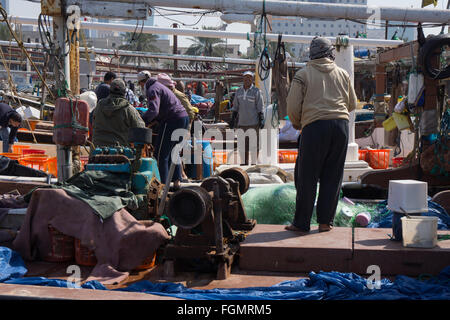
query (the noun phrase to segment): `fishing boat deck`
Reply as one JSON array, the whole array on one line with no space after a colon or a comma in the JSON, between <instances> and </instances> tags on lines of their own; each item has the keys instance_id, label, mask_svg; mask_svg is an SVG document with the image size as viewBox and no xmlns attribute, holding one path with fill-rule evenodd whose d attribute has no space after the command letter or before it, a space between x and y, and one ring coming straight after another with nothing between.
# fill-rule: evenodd
<instances>
[{"instance_id":1,"label":"fishing boat deck","mask_svg":"<svg viewBox=\"0 0 450 320\"><path fill-rule=\"evenodd\" d=\"M143 280L154 282L171 282L180 283L189 288L200 289L257 287L274 285L287 280L296 280L307 277L310 271L318 272L324 271L353 272L367 277L367 266L376 265L380 267L382 277L393 280L399 274L417 277L426 274L436 275L450 263L450 238L441 239L435 249L404 248L400 242L390 240L391 229L354 228L354 234L351 228L336 227L331 232L319 233L314 226L308 235L300 235L294 232L284 230L284 226L258 224L242 243L237 261L233 267L230 275L224 280L216 280L215 274L196 272L176 272L173 277L165 277L163 265L159 264L147 270L130 272L127 279L119 283L105 286L109 289L125 288L134 283ZM101 292L94 290L84 291L23 285L10 285L0 284L0 297L78 299L137 299L165 299L165 297L113 291ZM72 273L67 273L67 267L74 263L53 263L41 261L28 261L24 263L28 271L25 277L45 277L51 279L68 280ZM81 266L81 282L86 282L93 267ZM438 230L438 236L450 236L450 230ZM11 244L0 244L5 245L11 247Z\"/></svg>"}]
</instances>

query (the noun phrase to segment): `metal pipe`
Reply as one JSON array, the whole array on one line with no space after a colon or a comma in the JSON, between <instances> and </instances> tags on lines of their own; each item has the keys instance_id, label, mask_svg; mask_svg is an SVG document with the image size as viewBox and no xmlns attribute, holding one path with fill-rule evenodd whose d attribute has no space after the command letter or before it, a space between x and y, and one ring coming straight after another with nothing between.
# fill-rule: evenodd
<instances>
[{"instance_id":1,"label":"metal pipe","mask_svg":"<svg viewBox=\"0 0 450 320\"><path fill-rule=\"evenodd\" d=\"M186 36L207 37L212 38L248 40L254 37L256 33L250 32L236 32L209 30L205 30L157 27L149 26L142 27L142 33ZM124 24L117 24L93 22L81 22L81 29L99 30L121 32L135 32L135 26ZM349 38L349 45L368 47L395 47L405 42L398 40L368 39L363 38ZM283 35L283 41L287 43L310 43L314 36L290 35ZM37 20L32 18L16 17L11 17L12 21L16 23L37 25ZM268 41L277 42L279 35L270 33L265 35ZM336 42L336 37L327 37L331 42Z\"/></svg>"},{"instance_id":2,"label":"metal pipe","mask_svg":"<svg viewBox=\"0 0 450 320\"><path fill-rule=\"evenodd\" d=\"M80 47L79 51L86 51L93 52L97 54L103 54L107 55L111 54L118 54L122 56L131 56L151 58L164 59L205 62L224 63L234 64L251 65L256 65L256 60L248 59L235 58L213 57L203 56L181 55L177 54L177 55L166 53L159 53L145 52L122 50L116 50L100 48L90 48ZM301 68L304 67L307 63L292 62L288 62L289 67ZM16 42L0 41L0 45L12 45L16 46L18 44ZM26 47L38 49L42 48L42 45L38 44L27 44L30 45Z\"/></svg>"},{"instance_id":3,"label":"metal pipe","mask_svg":"<svg viewBox=\"0 0 450 320\"><path fill-rule=\"evenodd\" d=\"M153 0L127 0L131 2L147 3L150 6L202 9L207 9L230 13L253 14L258 15L262 14L264 9L265 13L276 16L292 16L322 18L351 19L359 19L366 20L375 17L380 20L412 22L449 23L450 19L450 10L396 7L388 6L384 7L363 5L324 3L292 1L254 0ZM124 2L121 0L109 0L109 2ZM69 4L75 0L65 0Z\"/></svg>"},{"instance_id":4,"label":"metal pipe","mask_svg":"<svg viewBox=\"0 0 450 320\"><path fill-rule=\"evenodd\" d=\"M66 30L65 19L62 17L54 17L53 22L53 31L56 42L59 49L58 53L61 58L63 66L63 70L59 69L58 63L55 63L54 68L55 79L58 87L61 88L70 88L70 59L69 55L63 55L64 52L68 52L69 46L65 30ZM71 148L63 145L57 145L57 152L58 182L63 182L70 178L73 174L72 157ZM65 72L61 75L61 71Z\"/></svg>"},{"instance_id":5,"label":"metal pipe","mask_svg":"<svg viewBox=\"0 0 450 320\"><path fill-rule=\"evenodd\" d=\"M219 186L217 182L215 182L213 188L214 195L213 198L213 202L214 220L216 239L216 255L223 255L224 251L223 240L223 234L222 211L222 204L220 191Z\"/></svg>"}]
</instances>

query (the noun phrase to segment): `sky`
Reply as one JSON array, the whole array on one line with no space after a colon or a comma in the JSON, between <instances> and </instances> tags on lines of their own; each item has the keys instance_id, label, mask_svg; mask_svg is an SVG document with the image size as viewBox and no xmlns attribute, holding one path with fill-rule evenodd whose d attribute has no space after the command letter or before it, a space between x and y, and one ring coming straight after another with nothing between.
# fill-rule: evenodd
<instances>
[{"instance_id":1,"label":"sky","mask_svg":"<svg viewBox=\"0 0 450 320\"><path fill-rule=\"evenodd\" d=\"M32 17L37 18L40 12L40 4L34 3L24 0L14 0L10 2L11 15L15 16ZM405 7L420 8L423 0L368 0L368 5L379 6L386 6ZM203 26L219 26L222 24L222 20L217 16L215 17L204 17L196 27L200 28ZM226 30L233 32L250 32L250 25L239 23L232 23L227 26ZM155 16L155 26L166 27L170 27L174 22L159 16ZM249 41L241 40L228 39L226 44L240 44L240 49L244 53L249 45ZM174 18L188 24L198 20L198 16L196 16L194 21L192 16L174 16ZM189 46L190 44L189 37L178 37L179 46ZM447 4L447 0L438 0L438 5L435 9L445 9ZM441 29L429 29L424 31L426 35L430 33L438 33ZM432 5L426 7L432 9ZM185 27L189 29L193 27ZM169 37L170 41L173 37Z\"/></svg>"}]
</instances>

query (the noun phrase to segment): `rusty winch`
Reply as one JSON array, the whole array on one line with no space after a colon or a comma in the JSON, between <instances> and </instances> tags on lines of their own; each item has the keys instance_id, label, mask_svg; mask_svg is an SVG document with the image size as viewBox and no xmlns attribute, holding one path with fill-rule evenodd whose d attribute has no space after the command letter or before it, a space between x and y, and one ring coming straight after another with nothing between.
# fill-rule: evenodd
<instances>
[{"instance_id":1,"label":"rusty winch","mask_svg":"<svg viewBox=\"0 0 450 320\"><path fill-rule=\"evenodd\" d=\"M196 271L216 271L218 279L225 279L230 272L233 259L239 248L239 243L245 239L245 234L254 228L256 221L248 219L240 196L249 189L249 178L246 172L239 168L230 168L217 175L205 179L200 186L192 186L183 188L172 194L169 200L167 214L172 223L178 227L176 234L172 242L166 246L164 254L164 266L166 275L172 275L178 266L185 271L192 269Z\"/></svg>"}]
</instances>

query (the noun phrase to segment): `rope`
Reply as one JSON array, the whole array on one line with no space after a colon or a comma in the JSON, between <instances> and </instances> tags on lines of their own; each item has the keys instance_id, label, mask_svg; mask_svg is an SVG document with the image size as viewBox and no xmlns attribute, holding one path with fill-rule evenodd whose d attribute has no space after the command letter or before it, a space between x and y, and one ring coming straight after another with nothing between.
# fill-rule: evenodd
<instances>
[{"instance_id":1,"label":"rope","mask_svg":"<svg viewBox=\"0 0 450 320\"><path fill-rule=\"evenodd\" d=\"M0 5L0 14L2 15L3 19L4 20L0 20L1 22L5 22L11 34L17 43L18 46L26 56L27 58L30 62L38 75L40 79L44 84L53 97L54 98L53 94L52 94L50 89L47 84L44 80L39 70L32 59L31 58L29 54L26 50L21 39L19 39L12 28L9 20L8 19L8 15L4 8Z\"/></svg>"},{"instance_id":2,"label":"rope","mask_svg":"<svg viewBox=\"0 0 450 320\"><path fill-rule=\"evenodd\" d=\"M65 123L57 125L54 125L54 129L65 128L72 128L75 133L75 130L79 130L88 132L90 128L82 126L81 125L77 120L77 119L79 115L78 107L77 109L79 99L77 98L75 99L76 103L74 107L73 99L69 97L71 110L72 118L70 123Z\"/></svg>"},{"instance_id":3,"label":"rope","mask_svg":"<svg viewBox=\"0 0 450 320\"><path fill-rule=\"evenodd\" d=\"M435 163L431 171L431 174L436 175L442 175L449 178L450 173L445 170L445 162L444 153L449 152L449 148L447 145L449 140L450 132L450 107L447 101L446 103L446 107L443 112L441 119L440 130L437 138L434 144L434 149ZM450 162L447 162L447 165L450 165ZM439 165L441 162L442 166Z\"/></svg>"},{"instance_id":4,"label":"rope","mask_svg":"<svg viewBox=\"0 0 450 320\"><path fill-rule=\"evenodd\" d=\"M11 95L14 101L17 101L20 107L23 107L20 99L15 99L15 96L18 96L17 90L15 85L12 79L10 71L9 66L6 61L2 48L0 48L0 52L2 60L3 63L8 76L8 80L10 87L13 92L13 95ZM34 144L35 143L37 143L37 140L35 136L33 131L30 131L32 135ZM28 125L30 129L31 127L31 126L28 119L26 117L25 119L24 119Z\"/></svg>"}]
</instances>

